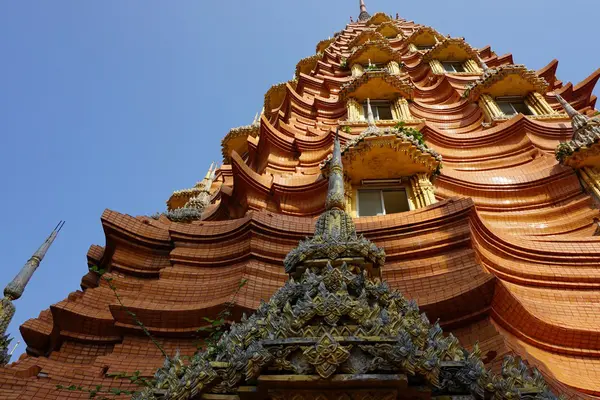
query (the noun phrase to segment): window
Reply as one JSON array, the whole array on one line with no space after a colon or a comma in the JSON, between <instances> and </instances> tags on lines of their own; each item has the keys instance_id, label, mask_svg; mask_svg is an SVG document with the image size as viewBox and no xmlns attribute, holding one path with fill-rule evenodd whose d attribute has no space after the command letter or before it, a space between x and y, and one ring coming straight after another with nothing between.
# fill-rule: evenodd
<instances>
[{"instance_id":1,"label":"window","mask_svg":"<svg viewBox=\"0 0 600 400\"><path fill-rule=\"evenodd\" d=\"M461 62L443 61L442 64L446 72L454 73L465 72L465 68Z\"/></svg>"},{"instance_id":2,"label":"window","mask_svg":"<svg viewBox=\"0 0 600 400\"><path fill-rule=\"evenodd\" d=\"M407 194L405 189L393 189L378 189L358 190L358 212L359 216L369 216L384 215L398 213L410 210Z\"/></svg>"},{"instance_id":3,"label":"window","mask_svg":"<svg viewBox=\"0 0 600 400\"><path fill-rule=\"evenodd\" d=\"M516 115L520 113L526 115L533 115L532 111L529 108L526 104L523 98L517 97L500 97L496 98L496 102L501 111L507 116L512 116Z\"/></svg>"},{"instance_id":4,"label":"window","mask_svg":"<svg viewBox=\"0 0 600 400\"><path fill-rule=\"evenodd\" d=\"M390 103L386 101L371 101L371 106L373 114L375 120L394 120L392 113ZM363 108L365 119L368 117L368 107L366 101L363 105Z\"/></svg>"},{"instance_id":5,"label":"window","mask_svg":"<svg viewBox=\"0 0 600 400\"><path fill-rule=\"evenodd\" d=\"M419 51L423 51L432 49L435 46L433 45L415 45L415 46Z\"/></svg>"}]
</instances>

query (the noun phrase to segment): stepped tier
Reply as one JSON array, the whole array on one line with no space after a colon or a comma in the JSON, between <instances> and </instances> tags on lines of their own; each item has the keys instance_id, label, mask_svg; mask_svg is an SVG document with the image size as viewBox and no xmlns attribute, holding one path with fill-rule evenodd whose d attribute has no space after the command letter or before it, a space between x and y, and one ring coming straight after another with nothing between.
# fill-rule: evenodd
<instances>
[{"instance_id":1,"label":"stepped tier","mask_svg":"<svg viewBox=\"0 0 600 400\"><path fill-rule=\"evenodd\" d=\"M480 339L493 364L499 360L491 354L503 354L516 349L530 360L555 360L550 375L568 386L598 394L597 388L577 379L568 360L576 356L592 363L600 354L595 306L600 276L595 266L600 262L600 238L589 237L578 240L554 238L535 239L497 233L484 222L470 199L451 198L418 210L387 216L355 219L358 231L386 250L386 264L382 271L383 278L410 298L415 299L432 321L439 319L445 329L470 338L467 346L483 327L493 333L493 341L484 335ZM194 353L194 342L202 342L196 330L207 323L203 319L214 315L229 301L235 302L233 316L256 309L261 301L269 298L287 279L282 266L284 256L314 229L314 219L279 215L267 212L253 212L240 219L215 222L205 221L186 224L132 217L107 210L101 218L108 242L104 250L94 245L88 255L90 263L106 268L125 304L168 349L178 349L184 354ZM14 375L28 392L48 390L56 384L75 379L84 383L103 374L107 382L111 373L139 370L149 374L162 363L159 351L145 340L138 327L122 309L105 282L90 282L85 277L81 285L87 290L74 293L35 319L26 322L21 329L30 353L43 355L37 358L27 357L2 372L4 379ZM249 282L236 294L241 279ZM34 378L47 372L51 375L43 379Z\"/></svg>"},{"instance_id":2,"label":"stepped tier","mask_svg":"<svg viewBox=\"0 0 600 400\"><path fill-rule=\"evenodd\" d=\"M223 140L224 163L207 186L175 192L168 203L171 210L183 207L203 189L211 195L200 220L185 223L173 222L167 217L134 217L106 210L101 219L106 237L106 247L91 246L87 263L106 270L124 303L170 354L192 355L205 338L198 330L231 303L233 321L254 310L287 281L282 261L298 242L314 232L315 217L324 211L329 184L321 169L331 155L336 128L342 145L352 146L364 132L375 135L385 148L384 133L396 129L412 136L413 141L395 137L394 151L415 156L392 159L419 163L417 155L440 155L444 166L433 179L433 200L404 213L355 218L356 230L387 252L382 277L407 298L416 300L428 317L456 335L468 349L479 341L487 365L498 372L504 355L516 353L541 370L554 389L573 399L600 398L600 310L597 306L600 287L600 237L595 236L599 214L594 198L581 186L577 172L556 162L553 149L573 135L571 123L553 94L559 94L580 112L593 115L597 98L591 93L600 76L600 69L579 84L563 83L556 76L558 63L555 59L537 72L513 64L512 55L498 55L489 47L474 49L462 39L446 37L429 27L377 14L364 22L351 23L333 38L318 43L317 53L298 62L294 80L272 86L265 95L263 112L253 124L230 131ZM81 289L20 327L29 354L0 371L0 398L87 398L87 393L56 391L56 384L134 388L128 380L114 379L114 373L139 371L150 377L165 359L117 300L107 283L91 272L82 278ZM510 117L489 114L493 107L486 99L516 88L536 92L530 101L540 112ZM394 118L371 121L371 100L392 102ZM447 73L442 69L459 63L464 70ZM421 144L413 128L425 137Z\"/></svg>"}]
</instances>

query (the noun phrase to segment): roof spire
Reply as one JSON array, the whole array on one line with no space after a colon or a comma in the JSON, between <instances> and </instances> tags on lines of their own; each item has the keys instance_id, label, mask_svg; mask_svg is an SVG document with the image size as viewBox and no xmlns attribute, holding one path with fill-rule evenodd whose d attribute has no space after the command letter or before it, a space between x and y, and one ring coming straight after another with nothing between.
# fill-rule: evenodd
<instances>
[{"instance_id":1,"label":"roof spire","mask_svg":"<svg viewBox=\"0 0 600 400\"><path fill-rule=\"evenodd\" d=\"M371 128L376 128L376 124L369 97L367 100L367 121L370 129Z\"/></svg>"},{"instance_id":2,"label":"roof spire","mask_svg":"<svg viewBox=\"0 0 600 400\"><path fill-rule=\"evenodd\" d=\"M64 225L65 221L60 221L49 236L21 269L14 279L8 284L4 290L4 297L0 302L0 336L5 334L7 328L13 317L15 310L12 301L21 297L27 284L40 264L51 245Z\"/></svg>"},{"instance_id":3,"label":"roof spire","mask_svg":"<svg viewBox=\"0 0 600 400\"><path fill-rule=\"evenodd\" d=\"M482 67L483 71L486 72L489 70L489 66L485 62L479 54L477 54L478 59L481 67Z\"/></svg>"},{"instance_id":4,"label":"roof spire","mask_svg":"<svg viewBox=\"0 0 600 400\"><path fill-rule=\"evenodd\" d=\"M363 22L367 20L371 17L367 10L364 0L360 0L360 13L358 19L358 20Z\"/></svg>"},{"instance_id":5,"label":"roof spire","mask_svg":"<svg viewBox=\"0 0 600 400\"><path fill-rule=\"evenodd\" d=\"M576 134L578 130L584 127L588 123L588 118L580 113L568 102L564 98L558 94L555 94L556 99L557 99L565 111L569 116L572 120L572 123L574 134Z\"/></svg>"},{"instance_id":6,"label":"roof spire","mask_svg":"<svg viewBox=\"0 0 600 400\"><path fill-rule=\"evenodd\" d=\"M213 161L210 166L209 169L206 174L204 180L209 180L213 174L214 171L213 170L215 167L215 162Z\"/></svg>"},{"instance_id":7,"label":"roof spire","mask_svg":"<svg viewBox=\"0 0 600 400\"><path fill-rule=\"evenodd\" d=\"M329 166L329 183L326 201L326 210L330 210L334 209L345 210L345 193L344 186L343 169L340 144L339 139L339 126L336 131L336 135L334 141L334 146L331 160Z\"/></svg>"}]
</instances>

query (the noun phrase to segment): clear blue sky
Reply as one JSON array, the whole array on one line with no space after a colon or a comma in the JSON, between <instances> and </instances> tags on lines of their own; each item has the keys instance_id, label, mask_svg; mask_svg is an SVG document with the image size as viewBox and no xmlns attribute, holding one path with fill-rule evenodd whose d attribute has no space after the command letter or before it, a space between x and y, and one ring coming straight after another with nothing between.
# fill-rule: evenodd
<instances>
[{"instance_id":1,"label":"clear blue sky","mask_svg":"<svg viewBox=\"0 0 600 400\"><path fill-rule=\"evenodd\" d=\"M9 333L20 340L18 325L79 288L80 279L86 272L86 251L91 244L105 244L99 217L106 207L132 215L149 214L165 209L165 201L173 190L189 187L202 177L212 160L220 160L220 141L230 128L250 123L262 106L264 92L273 84L291 79L298 60L314 54L316 43L342 29L350 18L358 15L358 0L198 0L160 1L156 0L48 1L0 1L0 147L1 207L4 211L0 233L0 286L6 285L61 218L68 222L23 295L16 303L17 312ZM560 79L577 83L600 67L598 50L597 0L506 0L498 3L475 0L392 1L388 0L366 0L370 12L383 11L435 27L441 33L464 37L476 48L490 44L498 54L513 52L515 61L536 70L555 58L560 60L558 74Z\"/></svg>"}]
</instances>

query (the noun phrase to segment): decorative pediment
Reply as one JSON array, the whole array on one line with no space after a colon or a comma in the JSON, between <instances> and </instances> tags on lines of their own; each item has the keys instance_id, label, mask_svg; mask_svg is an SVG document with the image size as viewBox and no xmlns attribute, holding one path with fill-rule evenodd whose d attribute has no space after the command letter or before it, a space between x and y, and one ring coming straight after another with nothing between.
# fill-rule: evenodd
<instances>
[{"instance_id":1,"label":"decorative pediment","mask_svg":"<svg viewBox=\"0 0 600 400\"><path fill-rule=\"evenodd\" d=\"M296 280L290 279L267 303L262 302L255 313L232 326L215 345L195 355L187 363L178 355L166 359L164 366L157 371L153 383L133 398L139 400L210 398L225 398L264 399L267 391L271 399L396 399L411 389L430 398L432 390L436 392L436 398L449 398L513 400L522 399L557 400L538 370L529 368L520 358L507 357L502 364L502 376L497 376L485 368L478 345L469 353L452 334L446 336L438 323L432 324L413 301L407 300L399 292L390 290L386 283L370 279L351 263L339 262L309 268ZM362 397L366 385L369 390L366 397ZM344 241L336 246L343 247Z\"/></svg>"},{"instance_id":2,"label":"decorative pediment","mask_svg":"<svg viewBox=\"0 0 600 400\"><path fill-rule=\"evenodd\" d=\"M473 101L478 101L480 94L488 94L492 97L515 96L524 96L531 92L546 93L548 87L548 83L537 75L535 71L529 70L524 65L507 65L486 70L483 76L479 79L466 87L463 96L467 97Z\"/></svg>"},{"instance_id":3,"label":"decorative pediment","mask_svg":"<svg viewBox=\"0 0 600 400\"><path fill-rule=\"evenodd\" d=\"M371 30L362 32L353 39L348 45L348 49L353 49L366 43L370 41L386 41L386 39L381 33Z\"/></svg>"},{"instance_id":4,"label":"decorative pediment","mask_svg":"<svg viewBox=\"0 0 600 400\"><path fill-rule=\"evenodd\" d=\"M434 45L439 41L444 41L444 36L439 33L434 29L430 27L423 26L414 31L406 40L406 45L412 44L416 46L430 46Z\"/></svg>"},{"instance_id":5,"label":"decorative pediment","mask_svg":"<svg viewBox=\"0 0 600 400\"><path fill-rule=\"evenodd\" d=\"M225 163L230 163L232 151L236 151L237 153L242 155L246 153L248 149L248 137L256 137L259 135L260 125L256 120L253 124L231 129L221 142L223 159Z\"/></svg>"},{"instance_id":6,"label":"decorative pediment","mask_svg":"<svg viewBox=\"0 0 600 400\"><path fill-rule=\"evenodd\" d=\"M267 117L269 117L274 109L279 107L282 103L284 99L286 94L287 86L289 83L292 87L296 87L297 83L297 80L293 80L273 85L267 92L265 95L264 104L264 112Z\"/></svg>"},{"instance_id":7,"label":"decorative pediment","mask_svg":"<svg viewBox=\"0 0 600 400\"><path fill-rule=\"evenodd\" d=\"M417 138L396 129L369 129L342 147L342 159L345 173L353 185L359 185L363 179L388 179L408 177L421 173L432 174L439 170L442 161L442 157L422 143ZM328 160L323 164L323 169L327 170Z\"/></svg>"},{"instance_id":8,"label":"decorative pediment","mask_svg":"<svg viewBox=\"0 0 600 400\"><path fill-rule=\"evenodd\" d=\"M344 100L350 97L354 98L358 101L366 101L366 99L389 100L393 100L400 96L408 99L412 99L414 87L410 82L402 79L397 75L392 75L386 70L367 71L363 75L345 84L340 91L340 97Z\"/></svg>"},{"instance_id":9,"label":"decorative pediment","mask_svg":"<svg viewBox=\"0 0 600 400\"><path fill-rule=\"evenodd\" d=\"M318 53L312 56L307 57L299 61L296 67L295 77L299 77L301 73L308 75L312 70L314 70L319 60L323 59L323 53Z\"/></svg>"},{"instance_id":10,"label":"decorative pediment","mask_svg":"<svg viewBox=\"0 0 600 400\"><path fill-rule=\"evenodd\" d=\"M348 57L347 62L350 65L357 63L364 66L368 65L369 63L378 64L388 63L390 61L396 61L400 62L400 57L398 53L392 49L386 40L379 40L377 41L369 41L360 46Z\"/></svg>"},{"instance_id":11,"label":"decorative pediment","mask_svg":"<svg viewBox=\"0 0 600 400\"><path fill-rule=\"evenodd\" d=\"M317 45L316 48L316 53L323 53L329 46L329 45L335 41L335 38L328 38L328 39L320 41Z\"/></svg>"},{"instance_id":12,"label":"decorative pediment","mask_svg":"<svg viewBox=\"0 0 600 400\"><path fill-rule=\"evenodd\" d=\"M441 61L452 61L463 62L470 59L473 60L478 60L478 53L468 44L461 38L448 38L438 43L423 56L423 61L428 62L434 59Z\"/></svg>"},{"instance_id":13,"label":"decorative pediment","mask_svg":"<svg viewBox=\"0 0 600 400\"><path fill-rule=\"evenodd\" d=\"M394 20L384 13L380 12L376 12L369 20L365 21L367 26L378 25L382 24L386 22L391 22Z\"/></svg>"},{"instance_id":14,"label":"decorative pediment","mask_svg":"<svg viewBox=\"0 0 600 400\"><path fill-rule=\"evenodd\" d=\"M402 31L394 22L390 21L389 22L385 22L381 24L376 28L376 32L380 33L382 35L386 38L390 39L398 37L402 37Z\"/></svg>"}]
</instances>

